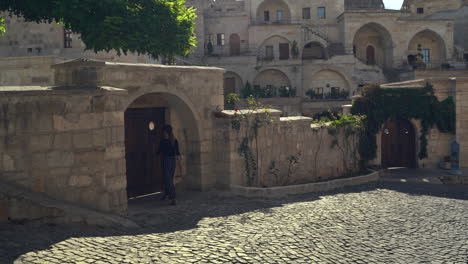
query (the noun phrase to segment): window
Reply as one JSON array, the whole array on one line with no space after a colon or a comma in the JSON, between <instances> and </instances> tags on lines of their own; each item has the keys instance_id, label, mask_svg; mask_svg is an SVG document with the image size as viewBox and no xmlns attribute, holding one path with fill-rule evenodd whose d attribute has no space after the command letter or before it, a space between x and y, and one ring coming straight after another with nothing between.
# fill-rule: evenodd
<instances>
[{"instance_id":1,"label":"window","mask_svg":"<svg viewBox=\"0 0 468 264\"><path fill-rule=\"evenodd\" d=\"M278 10L277 13L277 21L279 21L283 20L283 11L282 10Z\"/></svg>"},{"instance_id":2,"label":"window","mask_svg":"<svg viewBox=\"0 0 468 264\"><path fill-rule=\"evenodd\" d=\"M315 88L315 94L316 94L315 98L323 98L324 88L322 87L318 87L320 88Z\"/></svg>"},{"instance_id":3,"label":"window","mask_svg":"<svg viewBox=\"0 0 468 264\"><path fill-rule=\"evenodd\" d=\"M273 59L274 55L273 54L273 46L265 46L265 58L268 59Z\"/></svg>"},{"instance_id":4,"label":"window","mask_svg":"<svg viewBox=\"0 0 468 264\"><path fill-rule=\"evenodd\" d=\"M303 7L302 12L303 19L311 19L311 15L310 8L304 8Z\"/></svg>"},{"instance_id":5,"label":"window","mask_svg":"<svg viewBox=\"0 0 468 264\"><path fill-rule=\"evenodd\" d=\"M422 49L423 61L425 63L429 63L430 61L430 49Z\"/></svg>"},{"instance_id":6,"label":"window","mask_svg":"<svg viewBox=\"0 0 468 264\"><path fill-rule=\"evenodd\" d=\"M225 42L225 38L224 33L221 33L217 34L217 45L220 46L224 46Z\"/></svg>"},{"instance_id":7,"label":"window","mask_svg":"<svg viewBox=\"0 0 468 264\"><path fill-rule=\"evenodd\" d=\"M340 92L340 88L338 87L331 87L331 93L334 94L339 94Z\"/></svg>"},{"instance_id":8,"label":"window","mask_svg":"<svg viewBox=\"0 0 468 264\"><path fill-rule=\"evenodd\" d=\"M71 37L72 32L71 30L65 29L64 30L64 48L72 48L72 44L71 46L72 40L72 35Z\"/></svg>"},{"instance_id":9,"label":"window","mask_svg":"<svg viewBox=\"0 0 468 264\"><path fill-rule=\"evenodd\" d=\"M264 11L264 21L268 22L269 20L270 22L270 16L269 11Z\"/></svg>"},{"instance_id":10,"label":"window","mask_svg":"<svg viewBox=\"0 0 468 264\"><path fill-rule=\"evenodd\" d=\"M424 12L424 8L417 8L417 13L419 14L423 14Z\"/></svg>"},{"instance_id":11,"label":"window","mask_svg":"<svg viewBox=\"0 0 468 264\"><path fill-rule=\"evenodd\" d=\"M214 43L213 42L213 35L212 34L208 34L207 37L207 43L210 42Z\"/></svg>"},{"instance_id":12,"label":"window","mask_svg":"<svg viewBox=\"0 0 468 264\"><path fill-rule=\"evenodd\" d=\"M40 54L42 50L41 48L36 48L37 55L38 54Z\"/></svg>"},{"instance_id":13,"label":"window","mask_svg":"<svg viewBox=\"0 0 468 264\"><path fill-rule=\"evenodd\" d=\"M318 10L318 18L321 19L325 19L326 17L326 8L324 7L318 7L317 12Z\"/></svg>"},{"instance_id":14,"label":"window","mask_svg":"<svg viewBox=\"0 0 468 264\"><path fill-rule=\"evenodd\" d=\"M289 43L280 43L279 46L279 53L280 51L279 59L282 60L288 60L289 58Z\"/></svg>"},{"instance_id":15,"label":"window","mask_svg":"<svg viewBox=\"0 0 468 264\"><path fill-rule=\"evenodd\" d=\"M468 53L465 53L464 56L464 61L467 62L468 62Z\"/></svg>"}]
</instances>

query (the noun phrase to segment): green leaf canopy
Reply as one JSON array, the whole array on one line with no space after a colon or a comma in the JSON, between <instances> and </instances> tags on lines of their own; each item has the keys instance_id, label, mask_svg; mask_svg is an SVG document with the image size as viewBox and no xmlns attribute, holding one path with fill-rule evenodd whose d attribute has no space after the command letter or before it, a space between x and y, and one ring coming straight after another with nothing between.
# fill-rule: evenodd
<instances>
[{"instance_id":1,"label":"green leaf canopy","mask_svg":"<svg viewBox=\"0 0 468 264\"><path fill-rule=\"evenodd\" d=\"M63 23L65 27L81 35L81 39L85 44L87 50L102 51L116 50L118 54L130 52L141 54L147 54L155 58L161 56L187 55L196 43L194 32L194 20L196 16L194 8L186 8L185 0L0 0L0 10L22 17L29 22L58 22ZM3 19L0 18L0 35L4 30Z\"/></svg>"}]
</instances>

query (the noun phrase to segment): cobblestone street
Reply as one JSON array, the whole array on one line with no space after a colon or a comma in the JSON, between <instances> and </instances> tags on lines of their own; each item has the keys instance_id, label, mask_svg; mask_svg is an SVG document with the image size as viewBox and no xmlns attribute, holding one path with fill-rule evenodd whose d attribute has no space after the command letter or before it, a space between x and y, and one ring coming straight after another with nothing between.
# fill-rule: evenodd
<instances>
[{"instance_id":1,"label":"cobblestone street","mask_svg":"<svg viewBox=\"0 0 468 264\"><path fill-rule=\"evenodd\" d=\"M152 197L130 202L130 217L140 225L141 229L123 230L107 228L69 226L41 225L32 223L0 225L0 263L195 263L444 263L468 264L468 190L462 187L419 182L388 180L327 193L296 196L279 199L249 199L214 193L185 193L180 197L178 206L172 207Z\"/></svg>"}]
</instances>

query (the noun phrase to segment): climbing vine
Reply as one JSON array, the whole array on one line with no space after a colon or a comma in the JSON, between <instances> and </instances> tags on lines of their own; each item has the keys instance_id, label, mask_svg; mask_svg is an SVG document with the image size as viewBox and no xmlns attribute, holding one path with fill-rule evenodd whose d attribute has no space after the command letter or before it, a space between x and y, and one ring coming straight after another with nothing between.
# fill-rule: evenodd
<instances>
[{"instance_id":1,"label":"climbing vine","mask_svg":"<svg viewBox=\"0 0 468 264\"><path fill-rule=\"evenodd\" d=\"M330 148L338 148L342 157L343 167L347 174L353 174L358 169L364 169L359 163L359 154L356 150L359 145L359 141L364 130L364 121L367 117L363 115L348 115L336 114L331 111L330 110L327 116L322 116L320 119L312 121L321 132L326 126L329 136L330 134L333 138ZM315 155L315 163L317 166L317 156L322 144L321 143L323 136L323 131L320 135L320 142Z\"/></svg>"},{"instance_id":2,"label":"climbing vine","mask_svg":"<svg viewBox=\"0 0 468 264\"><path fill-rule=\"evenodd\" d=\"M249 96L247 99L247 108L240 110L236 108L234 110L234 117L231 121L231 128L240 132L242 127L245 127L244 136L240 142L240 146L238 150L241 157L243 157L245 165L245 175L248 186L254 185L258 180L258 175L260 175L258 167L259 161L258 129L264 126L273 123L274 121L272 114L267 106L255 100L254 96ZM230 103L235 103L240 100L237 94L229 94L226 100ZM255 143L255 156L250 146Z\"/></svg>"},{"instance_id":3,"label":"climbing vine","mask_svg":"<svg viewBox=\"0 0 468 264\"><path fill-rule=\"evenodd\" d=\"M352 114L358 114L365 115L364 125L365 129L361 134L359 150L360 156L363 161L368 161L375 158L377 149L376 136L384 124L391 119L416 119L421 121L420 142L420 150L418 154L419 159L423 159L427 157L427 136L431 128L436 126L440 132L451 133L455 133L455 104L452 97L439 102L433 91L433 87L429 84L422 88L382 88L376 85L372 85L364 88L360 98L356 99L352 107Z\"/></svg>"}]
</instances>

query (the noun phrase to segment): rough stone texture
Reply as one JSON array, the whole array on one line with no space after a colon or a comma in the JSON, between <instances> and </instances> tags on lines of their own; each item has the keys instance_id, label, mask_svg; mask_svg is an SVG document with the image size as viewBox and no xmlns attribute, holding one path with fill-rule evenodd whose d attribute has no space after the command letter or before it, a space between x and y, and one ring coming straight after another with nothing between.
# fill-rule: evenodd
<instances>
[{"instance_id":1,"label":"rough stone texture","mask_svg":"<svg viewBox=\"0 0 468 264\"><path fill-rule=\"evenodd\" d=\"M401 182L397 174L393 176L397 180L349 188L332 193L310 194L277 199L242 198L205 193L182 193L178 206L170 207L155 198L132 201L130 205L130 218L140 224L140 229L118 229L28 224L0 224L0 263L36 263L172 263L317 263L321 264L348 263L466 263L468 254L468 231L467 190L457 187L413 182L410 176L407 182Z\"/></svg>"},{"instance_id":2,"label":"rough stone texture","mask_svg":"<svg viewBox=\"0 0 468 264\"><path fill-rule=\"evenodd\" d=\"M212 150L211 139L213 113L223 107L222 84L223 70L213 68L170 67L151 65L114 64L103 62L78 60L55 65L57 87L0 87L0 139L2 150L0 154L0 179L20 185L34 192L42 192L55 199L69 201L98 210L125 215L127 208L125 151L124 136L124 111L129 107L166 107L167 122L177 128L175 133L181 145L181 151L185 157L187 172L191 174L184 177L186 187L194 189L208 189L215 186L216 178L213 172ZM118 85L118 88L112 88L107 85Z\"/></svg>"},{"instance_id":3,"label":"rough stone texture","mask_svg":"<svg viewBox=\"0 0 468 264\"><path fill-rule=\"evenodd\" d=\"M107 112L91 110L93 106L93 98L105 98L111 95L125 95L127 91L110 88L88 87L0 87L0 140L4 145L0 154L2 162L0 169L0 179L20 185L34 192L43 192L56 199L70 201L93 208L123 214L126 210L126 200L113 205L103 205L95 202L100 195L109 195L100 179L108 173L102 170L99 159L108 150L113 150L124 142L106 143L97 146L93 145L93 131L97 130L101 131L105 127L123 129L123 122L106 123L102 121ZM123 154L108 156L108 160L118 160L122 158ZM125 192L125 184L119 188L115 188L109 192ZM120 181L125 182L125 177L121 177Z\"/></svg>"},{"instance_id":4,"label":"rough stone texture","mask_svg":"<svg viewBox=\"0 0 468 264\"><path fill-rule=\"evenodd\" d=\"M338 130L336 134L332 135L330 127L324 126L311 125L312 119L306 117L274 118L276 120L271 124L259 128L257 137L253 136L249 144L254 159L257 164L258 175L252 182L252 186L278 186L292 184L307 183L342 177L347 174L356 172L358 163L357 144L357 135L351 135L346 138L343 130ZM246 162L239 150L242 142L248 135L252 136L252 128L241 121L241 127L239 131L232 128L231 119L218 119L216 129L217 137L215 153L217 175L220 185L240 185L245 186L249 184L246 172ZM234 111L223 111L225 115L232 118ZM298 158L298 164L290 164L290 158ZM229 182L224 178L229 171Z\"/></svg>"}]
</instances>

